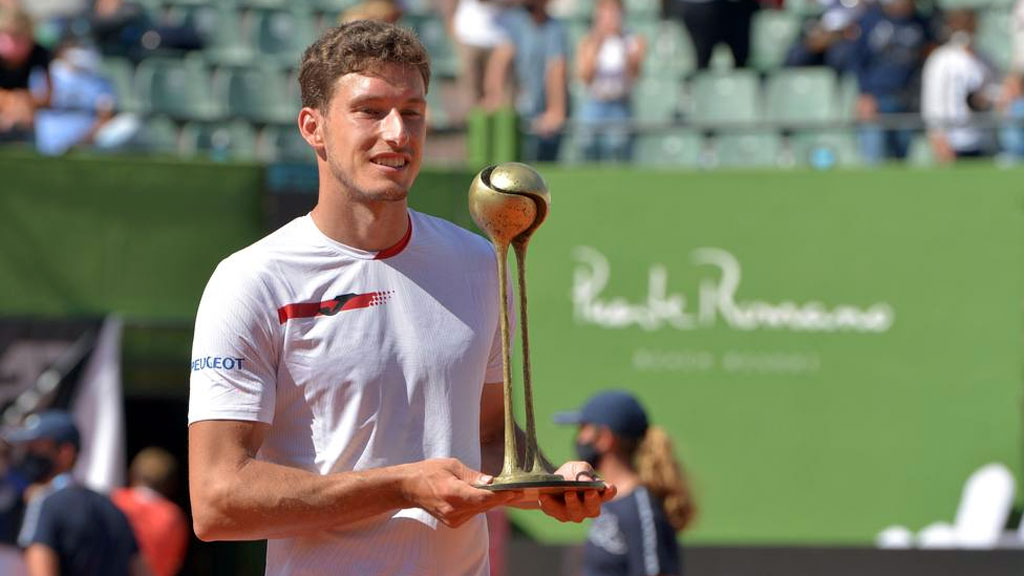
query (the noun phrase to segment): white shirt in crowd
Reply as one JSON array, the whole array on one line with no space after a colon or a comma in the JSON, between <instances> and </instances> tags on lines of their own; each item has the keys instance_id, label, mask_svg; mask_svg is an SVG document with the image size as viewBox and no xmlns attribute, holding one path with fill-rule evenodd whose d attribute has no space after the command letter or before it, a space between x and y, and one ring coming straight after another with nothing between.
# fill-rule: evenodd
<instances>
[{"instance_id":1,"label":"white shirt in crowd","mask_svg":"<svg viewBox=\"0 0 1024 576\"><path fill-rule=\"evenodd\" d=\"M453 456L475 470L480 468L480 401L483 382L501 382L502 375L494 249L484 239L443 220L410 211L410 236L396 248L381 252L368 252L348 247L325 236L308 215L295 220L255 244L225 259L214 272L201 300L197 316L192 364L189 422L224 419L262 422L270 425L257 458L321 474L367 469ZM483 514L456 529L446 527L421 509L409 509L367 518L358 524L303 537L269 540L267 552L267 574L310 574L480 576L488 574L488 536Z\"/></svg>"},{"instance_id":2,"label":"white shirt in crowd","mask_svg":"<svg viewBox=\"0 0 1024 576\"><path fill-rule=\"evenodd\" d=\"M962 42L951 41L933 51L926 62L923 70L921 111L929 132L944 134L952 148L957 151L977 150L985 145L986 130L971 124L972 113L968 105L968 94L985 89L993 79L993 69Z\"/></svg>"},{"instance_id":3,"label":"white shirt in crowd","mask_svg":"<svg viewBox=\"0 0 1024 576\"><path fill-rule=\"evenodd\" d=\"M589 92L595 99L605 101L621 100L629 97L632 87L632 82L628 72L628 64L629 54L637 49L638 39L630 33L616 36L603 38L599 47L595 61L594 77L589 87Z\"/></svg>"}]
</instances>

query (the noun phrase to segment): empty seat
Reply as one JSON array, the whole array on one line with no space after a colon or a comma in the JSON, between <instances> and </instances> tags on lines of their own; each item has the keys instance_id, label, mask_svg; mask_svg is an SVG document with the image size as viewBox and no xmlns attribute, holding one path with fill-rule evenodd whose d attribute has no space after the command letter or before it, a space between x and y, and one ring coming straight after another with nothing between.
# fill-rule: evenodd
<instances>
[{"instance_id":1,"label":"empty seat","mask_svg":"<svg viewBox=\"0 0 1024 576\"><path fill-rule=\"evenodd\" d=\"M677 112L680 98L680 86L675 80L669 79L646 78L634 86L632 99L633 116L636 121L643 123L661 123L673 121Z\"/></svg>"},{"instance_id":2,"label":"empty seat","mask_svg":"<svg viewBox=\"0 0 1024 576\"><path fill-rule=\"evenodd\" d=\"M113 87L117 101L117 109L126 112L139 112L140 106L133 88L133 81L134 69L132 63L126 59L122 58L104 57L101 66L101 71Z\"/></svg>"},{"instance_id":3,"label":"empty seat","mask_svg":"<svg viewBox=\"0 0 1024 576\"><path fill-rule=\"evenodd\" d=\"M248 122L236 121L229 123L194 123L186 125L182 132L182 148L185 154L205 157L219 161L236 160L247 161L256 160L256 132Z\"/></svg>"},{"instance_id":4,"label":"empty seat","mask_svg":"<svg viewBox=\"0 0 1024 576\"><path fill-rule=\"evenodd\" d=\"M672 167L695 167L701 164L702 156L702 140L700 135L692 130L680 129L675 129L669 132L643 133L637 135L634 150L634 163L645 166Z\"/></svg>"},{"instance_id":5,"label":"empty seat","mask_svg":"<svg viewBox=\"0 0 1024 576\"><path fill-rule=\"evenodd\" d=\"M798 165L826 168L834 165L845 166L854 166L861 163L858 150L856 136L852 131L844 130L830 130L821 132L802 132L793 135L791 141L794 158Z\"/></svg>"},{"instance_id":6,"label":"empty seat","mask_svg":"<svg viewBox=\"0 0 1024 576\"><path fill-rule=\"evenodd\" d=\"M308 143L303 139L295 125L270 125L264 129L261 139L263 150L260 156L267 161L280 162L314 162L314 154Z\"/></svg>"},{"instance_id":7,"label":"empty seat","mask_svg":"<svg viewBox=\"0 0 1024 576\"><path fill-rule=\"evenodd\" d=\"M251 10L248 15L247 28L251 44L262 57L267 57L297 66L303 50L315 40L316 33L312 15L302 8L293 7L286 9Z\"/></svg>"},{"instance_id":8,"label":"empty seat","mask_svg":"<svg viewBox=\"0 0 1024 576\"><path fill-rule=\"evenodd\" d=\"M978 51L989 59L1001 70L1006 70L1010 67L1013 51L1011 30L1013 19L1010 10L1005 8L987 10L980 15L976 37Z\"/></svg>"},{"instance_id":9,"label":"empty seat","mask_svg":"<svg viewBox=\"0 0 1024 576\"><path fill-rule=\"evenodd\" d=\"M179 154L180 150L179 129L173 120L165 116L156 116L148 119L143 126L141 136L141 145L149 152L160 154Z\"/></svg>"},{"instance_id":10,"label":"empty seat","mask_svg":"<svg viewBox=\"0 0 1024 576\"><path fill-rule=\"evenodd\" d=\"M226 104L226 114L258 122L292 122L297 116L299 108L293 97L289 97L289 91L287 87L288 76L284 70L271 67L249 68L225 68L219 69L214 78L214 92L218 100Z\"/></svg>"},{"instance_id":11,"label":"empty seat","mask_svg":"<svg viewBox=\"0 0 1024 576\"><path fill-rule=\"evenodd\" d=\"M238 64L247 63L253 59L253 50L243 37L241 26L241 12L229 2L221 3L206 2L193 5L174 6L169 11L169 19L174 24L188 26L195 29L204 44L204 54L207 59L217 63Z\"/></svg>"},{"instance_id":12,"label":"empty seat","mask_svg":"<svg viewBox=\"0 0 1024 576\"><path fill-rule=\"evenodd\" d=\"M777 71L768 78L766 88L766 114L769 119L784 124L794 124L824 122L832 120L838 117L835 74L830 68L796 68Z\"/></svg>"},{"instance_id":13,"label":"empty seat","mask_svg":"<svg viewBox=\"0 0 1024 576\"><path fill-rule=\"evenodd\" d=\"M692 108L690 112L693 123L703 126L710 126L753 122L759 119L759 79L753 71L736 71L734 72L706 72L695 76L692 85Z\"/></svg>"},{"instance_id":14,"label":"empty seat","mask_svg":"<svg viewBox=\"0 0 1024 576\"><path fill-rule=\"evenodd\" d=\"M755 132L753 133L731 133L719 135L714 142L715 160L716 164L723 167L766 167L778 165L782 146L780 138L775 132Z\"/></svg>"},{"instance_id":15,"label":"empty seat","mask_svg":"<svg viewBox=\"0 0 1024 576\"><path fill-rule=\"evenodd\" d=\"M442 20L436 16L430 15L406 15L402 23L413 29L430 55L433 73L441 76L454 77L458 72L458 62L455 48Z\"/></svg>"},{"instance_id":16,"label":"empty seat","mask_svg":"<svg viewBox=\"0 0 1024 576\"><path fill-rule=\"evenodd\" d=\"M680 79L696 69L696 58L692 43L684 27L674 20L662 21L649 35L645 35L647 43L647 51L642 72L643 76L648 77L675 78Z\"/></svg>"},{"instance_id":17,"label":"empty seat","mask_svg":"<svg viewBox=\"0 0 1024 576\"><path fill-rule=\"evenodd\" d=\"M751 26L751 46L750 65L763 70L770 70L778 67L783 63L787 51L799 34L801 26L801 17L790 12L771 10L762 10L754 14Z\"/></svg>"},{"instance_id":18,"label":"empty seat","mask_svg":"<svg viewBox=\"0 0 1024 576\"><path fill-rule=\"evenodd\" d=\"M184 60L160 58L151 58L141 62L136 71L135 79L136 93L142 108L156 113L191 119L212 119L218 116L219 108L215 103L211 95L209 70L199 61L195 59Z\"/></svg>"}]
</instances>

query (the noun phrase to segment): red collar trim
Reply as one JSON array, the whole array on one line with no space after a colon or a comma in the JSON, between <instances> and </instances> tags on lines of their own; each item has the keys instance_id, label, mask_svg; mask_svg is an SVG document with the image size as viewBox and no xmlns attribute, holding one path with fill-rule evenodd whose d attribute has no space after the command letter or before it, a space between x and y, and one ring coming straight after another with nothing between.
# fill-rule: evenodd
<instances>
[{"instance_id":1,"label":"red collar trim","mask_svg":"<svg viewBox=\"0 0 1024 576\"><path fill-rule=\"evenodd\" d=\"M408 224L406 233L401 240L394 245L377 253L373 260L383 260L397 255L403 251L410 242L412 233L412 226L411 217L408 217Z\"/></svg>"}]
</instances>

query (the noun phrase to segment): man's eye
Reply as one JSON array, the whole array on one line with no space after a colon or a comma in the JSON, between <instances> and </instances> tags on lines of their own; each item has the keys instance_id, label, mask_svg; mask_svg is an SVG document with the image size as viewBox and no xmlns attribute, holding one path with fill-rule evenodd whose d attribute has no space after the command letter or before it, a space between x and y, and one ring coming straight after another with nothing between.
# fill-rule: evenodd
<instances>
[{"instance_id":1,"label":"man's eye","mask_svg":"<svg viewBox=\"0 0 1024 576\"><path fill-rule=\"evenodd\" d=\"M419 117L423 116L424 112L420 110L416 109L406 109L408 110L403 110L402 115L409 117Z\"/></svg>"}]
</instances>

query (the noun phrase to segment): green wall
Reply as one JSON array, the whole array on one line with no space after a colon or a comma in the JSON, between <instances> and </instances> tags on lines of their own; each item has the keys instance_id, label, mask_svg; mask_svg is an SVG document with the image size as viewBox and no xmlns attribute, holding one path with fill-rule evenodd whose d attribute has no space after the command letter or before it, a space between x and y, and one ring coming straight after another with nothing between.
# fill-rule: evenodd
<instances>
[{"instance_id":1,"label":"green wall","mask_svg":"<svg viewBox=\"0 0 1024 576\"><path fill-rule=\"evenodd\" d=\"M646 403L655 421L669 430L692 476L702 512L690 542L722 544L869 544L879 529L896 522L917 529L930 522L952 519L963 481L972 470L989 461L1003 461L1020 472L1022 238L1024 219L1021 171L977 167L940 171L683 173L543 168L554 198L549 219L536 235L530 250L531 332L540 441L554 460L569 458L572 432L549 424L552 413L576 406L594 390L615 386L634 390ZM208 275L220 259L264 234L262 167L101 158L52 160L6 154L0 165L0 313L63 315L121 312L131 320L168 320L171 330L162 334L129 333L125 353L138 359L125 373L131 387L164 378L168 393L182 393L174 355L187 364L187 328ZM422 175L413 193L414 206L468 225L464 195L471 174L433 170ZM577 541L584 529L517 512L516 521L529 532L549 541ZM155 370L139 359L151 356L165 363Z\"/></svg>"}]
</instances>

